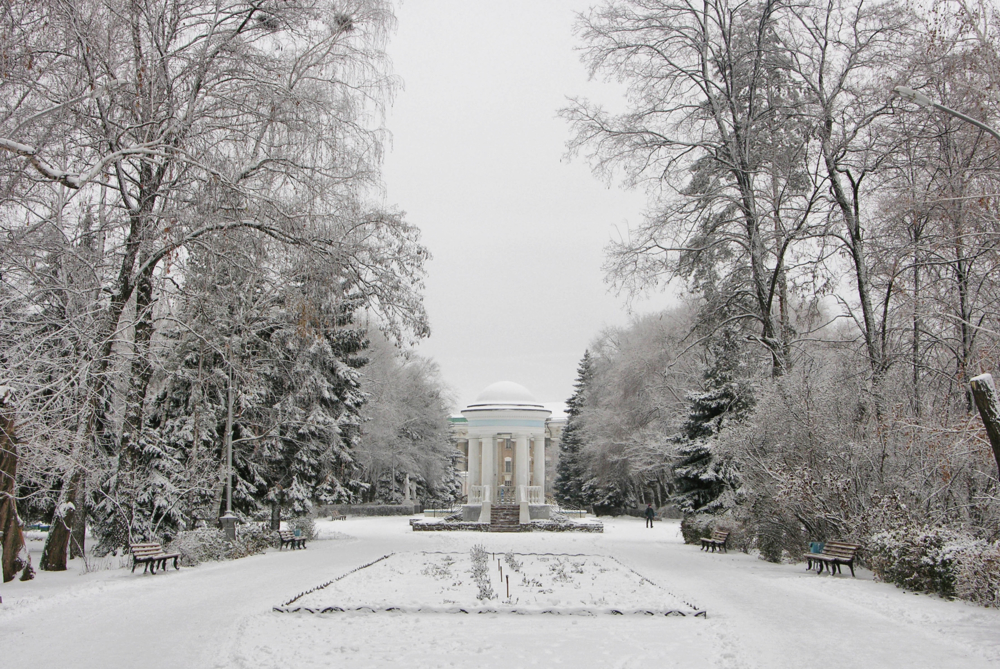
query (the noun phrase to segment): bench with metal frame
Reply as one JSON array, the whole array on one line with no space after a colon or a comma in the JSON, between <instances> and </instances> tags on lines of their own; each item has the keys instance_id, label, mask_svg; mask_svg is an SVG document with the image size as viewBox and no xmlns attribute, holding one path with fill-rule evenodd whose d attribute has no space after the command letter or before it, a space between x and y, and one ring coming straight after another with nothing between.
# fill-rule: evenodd
<instances>
[{"instance_id":1,"label":"bench with metal frame","mask_svg":"<svg viewBox=\"0 0 1000 669\"><path fill-rule=\"evenodd\" d=\"M280 544L279 545L279 550L283 549L285 546L289 546L293 549L300 548L305 549L306 538L301 536L296 536L292 530L279 530L277 533Z\"/></svg>"},{"instance_id":2,"label":"bench with metal frame","mask_svg":"<svg viewBox=\"0 0 1000 669\"><path fill-rule=\"evenodd\" d=\"M711 537L701 538L701 550L710 550L714 553L717 549L723 552L727 552L727 542L730 531L718 530L713 530Z\"/></svg>"},{"instance_id":3,"label":"bench with metal frame","mask_svg":"<svg viewBox=\"0 0 1000 669\"><path fill-rule=\"evenodd\" d=\"M802 556L807 560L807 568L812 570L814 563L817 567L817 574L823 573L824 565L831 574L841 574L841 565L848 565L852 576L855 576L854 569L854 563L856 552L861 548L859 544L834 541L829 541L824 544L822 551L818 553L806 553Z\"/></svg>"},{"instance_id":4,"label":"bench with metal frame","mask_svg":"<svg viewBox=\"0 0 1000 669\"><path fill-rule=\"evenodd\" d=\"M181 556L180 552L174 553L165 553L160 543L156 542L139 543L131 544L130 549L133 560L132 570L133 574L138 564L144 564L144 573L148 572L155 575L157 568L166 570L168 560L173 560L173 565L175 569L179 569L178 561Z\"/></svg>"}]
</instances>

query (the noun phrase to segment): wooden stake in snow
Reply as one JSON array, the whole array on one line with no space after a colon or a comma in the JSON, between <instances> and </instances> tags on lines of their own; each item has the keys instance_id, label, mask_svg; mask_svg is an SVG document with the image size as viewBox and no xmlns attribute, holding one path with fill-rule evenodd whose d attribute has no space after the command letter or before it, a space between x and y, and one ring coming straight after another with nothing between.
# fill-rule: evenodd
<instances>
[{"instance_id":1,"label":"wooden stake in snow","mask_svg":"<svg viewBox=\"0 0 1000 669\"><path fill-rule=\"evenodd\" d=\"M991 374L986 373L973 378L970 383L977 407L986 429L998 467L998 476L1000 476L1000 404Z\"/></svg>"}]
</instances>

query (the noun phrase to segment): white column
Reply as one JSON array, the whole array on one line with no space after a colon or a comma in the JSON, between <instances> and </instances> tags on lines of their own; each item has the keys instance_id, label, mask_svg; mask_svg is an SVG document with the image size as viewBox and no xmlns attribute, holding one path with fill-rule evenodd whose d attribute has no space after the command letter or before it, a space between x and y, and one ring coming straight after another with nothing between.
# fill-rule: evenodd
<instances>
[{"instance_id":1,"label":"white column","mask_svg":"<svg viewBox=\"0 0 1000 669\"><path fill-rule=\"evenodd\" d=\"M495 496L496 480L496 449L495 436L492 435L481 439L481 485L489 485L493 490Z\"/></svg>"},{"instance_id":2,"label":"white column","mask_svg":"<svg viewBox=\"0 0 1000 669\"><path fill-rule=\"evenodd\" d=\"M516 435L516 449L515 453L516 479L515 484L518 486L527 486L529 483L529 466L528 435Z\"/></svg>"},{"instance_id":3,"label":"white column","mask_svg":"<svg viewBox=\"0 0 1000 669\"><path fill-rule=\"evenodd\" d=\"M532 483L533 486L540 486L542 489L542 494L544 499L545 485L545 441L544 432L540 435L534 435L533 454L534 461Z\"/></svg>"},{"instance_id":4,"label":"white column","mask_svg":"<svg viewBox=\"0 0 1000 669\"><path fill-rule=\"evenodd\" d=\"M468 486L477 486L482 485L481 454L481 439L469 437L468 442L468 456L467 460L468 470Z\"/></svg>"},{"instance_id":5,"label":"white column","mask_svg":"<svg viewBox=\"0 0 1000 669\"><path fill-rule=\"evenodd\" d=\"M481 485L486 485L490 486L491 494L488 501L484 499L481 508L479 522L484 523L491 523L491 507L496 495L495 447L495 436L491 436L480 439L481 445Z\"/></svg>"},{"instance_id":6,"label":"white column","mask_svg":"<svg viewBox=\"0 0 1000 669\"><path fill-rule=\"evenodd\" d=\"M524 434L516 436L515 454L516 464L516 484L518 493L521 497L518 499L519 505L519 523L525 524L530 522L530 517L529 504L527 500L527 488L529 481L529 461L528 436Z\"/></svg>"}]
</instances>

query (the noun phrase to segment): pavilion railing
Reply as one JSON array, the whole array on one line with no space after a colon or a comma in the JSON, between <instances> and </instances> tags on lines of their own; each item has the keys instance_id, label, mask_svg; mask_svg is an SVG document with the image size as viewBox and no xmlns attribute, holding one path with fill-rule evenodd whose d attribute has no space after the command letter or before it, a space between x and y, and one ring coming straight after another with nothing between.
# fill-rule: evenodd
<instances>
[{"instance_id":1,"label":"pavilion railing","mask_svg":"<svg viewBox=\"0 0 1000 669\"><path fill-rule=\"evenodd\" d=\"M518 502L517 490L516 486L497 486L497 503L504 503L509 504Z\"/></svg>"},{"instance_id":2,"label":"pavilion railing","mask_svg":"<svg viewBox=\"0 0 1000 669\"><path fill-rule=\"evenodd\" d=\"M545 504L543 486L497 486L495 490L495 500L493 487L488 485L469 486L468 504L480 504L484 502L509 504L514 503L526 502L530 504Z\"/></svg>"},{"instance_id":3,"label":"pavilion railing","mask_svg":"<svg viewBox=\"0 0 1000 669\"><path fill-rule=\"evenodd\" d=\"M468 504L481 504L485 502L491 502L491 486L487 485L477 486L474 485L469 488Z\"/></svg>"}]
</instances>

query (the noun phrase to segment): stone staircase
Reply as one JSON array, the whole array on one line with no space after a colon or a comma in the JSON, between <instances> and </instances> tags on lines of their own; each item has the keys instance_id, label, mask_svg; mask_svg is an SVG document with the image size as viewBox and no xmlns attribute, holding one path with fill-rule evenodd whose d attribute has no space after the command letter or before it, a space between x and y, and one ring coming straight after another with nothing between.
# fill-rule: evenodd
<instances>
[{"instance_id":1,"label":"stone staircase","mask_svg":"<svg viewBox=\"0 0 1000 669\"><path fill-rule=\"evenodd\" d=\"M505 505L498 504L491 507L490 532L518 532L522 530L519 521L519 506L515 504Z\"/></svg>"}]
</instances>

